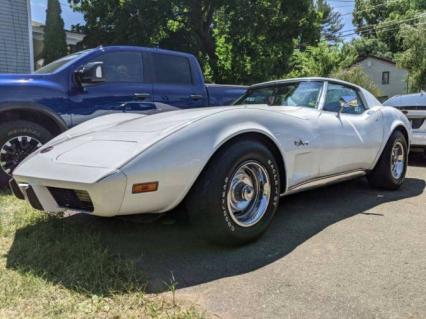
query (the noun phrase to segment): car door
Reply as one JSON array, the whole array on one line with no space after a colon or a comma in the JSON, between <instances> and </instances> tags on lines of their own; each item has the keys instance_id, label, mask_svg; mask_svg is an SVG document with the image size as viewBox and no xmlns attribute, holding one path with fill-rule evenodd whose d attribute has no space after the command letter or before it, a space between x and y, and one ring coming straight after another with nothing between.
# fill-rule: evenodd
<instances>
[{"instance_id":1,"label":"car door","mask_svg":"<svg viewBox=\"0 0 426 319\"><path fill-rule=\"evenodd\" d=\"M115 112L121 112L125 111L134 112L144 112L154 107L151 102L153 101L152 87L152 83L145 80L143 57L141 52L135 50L133 51L115 51L103 53L87 62L103 62L104 75L105 81L100 83L85 84L81 87L76 84L76 88L71 92L71 102L70 109L72 113L72 118L73 126L91 118Z\"/></svg>"},{"instance_id":2,"label":"car door","mask_svg":"<svg viewBox=\"0 0 426 319\"><path fill-rule=\"evenodd\" d=\"M318 177L320 168L318 159L319 155L318 151L321 141L318 134L319 112L318 108L324 83L323 81L295 81L277 87L274 93L274 100L273 104L281 106L280 112L291 117L289 120L284 122L282 128L283 132L277 135L281 140L282 145L288 145L286 152L289 155L287 165L290 165L291 176L289 176L289 184L290 188L295 187Z\"/></svg>"},{"instance_id":3,"label":"car door","mask_svg":"<svg viewBox=\"0 0 426 319\"><path fill-rule=\"evenodd\" d=\"M274 121L267 124L278 140L286 155L286 164L288 175L289 187L293 188L319 176L319 155L318 151L321 147L318 131L318 122L320 113L318 109L323 89L324 82L319 80L312 81L290 81L281 83L273 86L269 85L261 86L249 89L236 103L236 105L248 105L252 104L258 106L262 104L268 104L268 109L277 113L276 117Z\"/></svg>"},{"instance_id":4,"label":"car door","mask_svg":"<svg viewBox=\"0 0 426 319\"><path fill-rule=\"evenodd\" d=\"M154 97L153 101L172 105L181 108L203 107L208 105L206 89L203 83L195 80L192 68L188 57L174 54L160 53L152 53L154 77L154 83L153 87Z\"/></svg>"},{"instance_id":5,"label":"car door","mask_svg":"<svg viewBox=\"0 0 426 319\"><path fill-rule=\"evenodd\" d=\"M355 170L362 170L370 168L376 157L383 138L383 132L382 117L379 109L369 109L366 104L359 89L339 83L328 82L319 120L319 131L321 139L320 170L320 175L324 176L348 172Z\"/></svg>"}]
</instances>

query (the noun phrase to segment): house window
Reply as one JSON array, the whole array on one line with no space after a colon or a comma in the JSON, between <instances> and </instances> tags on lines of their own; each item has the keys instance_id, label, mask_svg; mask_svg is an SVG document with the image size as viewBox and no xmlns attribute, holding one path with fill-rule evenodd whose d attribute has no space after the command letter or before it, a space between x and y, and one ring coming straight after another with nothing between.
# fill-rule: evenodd
<instances>
[{"instance_id":1,"label":"house window","mask_svg":"<svg viewBox=\"0 0 426 319\"><path fill-rule=\"evenodd\" d=\"M389 78L390 72L388 71L384 71L386 72L382 72L382 84L384 85L388 85L389 83Z\"/></svg>"}]
</instances>

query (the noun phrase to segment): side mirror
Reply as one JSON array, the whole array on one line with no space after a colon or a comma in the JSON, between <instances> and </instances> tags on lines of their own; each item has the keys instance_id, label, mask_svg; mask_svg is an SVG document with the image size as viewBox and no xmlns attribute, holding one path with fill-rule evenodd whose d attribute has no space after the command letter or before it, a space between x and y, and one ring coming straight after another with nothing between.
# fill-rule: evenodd
<instances>
[{"instance_id":1,"label":"side mirror","mask_svg":"<svg viewBox=\"0 0 426 319\"><path fill-rule=\"evenodd\" d=\"M354 107L354 105L352 104L350 104L357 100L355 100L351 97L341 97L339 101L340 105L339 112L338 111L338 116L346 109L350 109Z\"/></svg>"},{"instance_id":2,"label":"side mirror","mask_svg":"<svg viewBox=\"0 0 426 319\"><path fill-rule=\"evenodd\" d=\"M344 102L342 103L340 103L339 114L341 113L346 109L352 107L348 104L350 103Z\"/></svg>"},{"instance_id":3,"label":"side mirror","mask_svg":"<svg viewBox=\"0 0 426 319\"><path fill-rule=\"evenodd\" d=\"M76 76L79 82L82 84L100 83L105 81L104 74L103 62L90 62L85 65L76 71Z\"/></svg>"}]
</instances>

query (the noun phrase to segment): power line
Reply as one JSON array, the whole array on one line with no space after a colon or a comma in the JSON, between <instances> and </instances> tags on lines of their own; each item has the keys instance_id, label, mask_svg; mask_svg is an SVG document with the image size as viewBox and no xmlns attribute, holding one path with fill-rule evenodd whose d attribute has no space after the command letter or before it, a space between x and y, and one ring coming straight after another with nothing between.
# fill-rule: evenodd
<instances>
[{"instance_id":1,"label":"power line","mask_svg":"<svg viewBox=\"0 0 426 319\"><path fill-rule=\"evenodd\" d=\"M389 0L391 1L386 1L383 3L373 6L371 6L371 7L367 9L359 10L356 12L364 12L369 11L375 8L387 5L398 2L400 2L400 0ZM342 16L351 15L354 13L344 13L346 14L342 14Z\"/></svg>"},{"instance_id":2,"label":"power line","mask_svg":"<svg viewBox=\"0 0 426 319\"><path fill-rule=\"evenodd\" d=\"M426 13L422 13L412 18L399 20L395 20L381 23L382 24L374 24L356 29L351 29L344 31L342 35L344 35L344 33L357 31L354 33L364 33L370 31L378 31L383 28L387 28L391 26L394 26L399 25L408 21L412 21L426 16ZM375 27L377 26L381 26L379 28Z\"/></svg>"},{"instance_id":3,"label":"power line","mask_svg":"<svg viewBox=\"0 0 426 319\"><path fill-rule=\"evenodd\" d=\"M376 30L376 31L381 32L397 30L400 28L394 27L392 28L384 28ZM355 32L353 33L348 34L344 35L340 35L343 37L348 37L353 35L357 35L358 33ZM417 26L426 25L426 22L421 22L423 23L418 23L411 25L413 26ZM362 31L361 33L363 33Z\"/></svg>"}]
</instances>

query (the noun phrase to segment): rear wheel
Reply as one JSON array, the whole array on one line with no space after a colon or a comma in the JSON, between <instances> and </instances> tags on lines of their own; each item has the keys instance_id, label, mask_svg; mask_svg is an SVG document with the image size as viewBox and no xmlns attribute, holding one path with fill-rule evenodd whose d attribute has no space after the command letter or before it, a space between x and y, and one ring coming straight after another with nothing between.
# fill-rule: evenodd
<instances>
[{"instance_id":1,"label":"rear wheel","mask_svg":"<svg viewBox=\"0 0 426 319\"><path fill-rule=\"evenodd\" d=\"M52 134L47 130L38 124L31 122L30 121L18 121L3 123L0 126L0 187L6 186L14 170L22 160L52 138Z\"/></svg>"},{"instance_id":2,"label":"rear wheel","mask_svg":"<svg viewBox=\"0 0 426 319\"><path fill-rule=\"evenodd\" d=\"M216 243L232 245L245 243L256 239L264 232L269 225L278 206L280 190L280 181L279 170L275 158L266 146L256 140L245 140L227 146L213 157L193 187L186 201L186 205L190 220L202 236Z\"/></svg>"},{"instance_id":3,"label":"rear wheel","mask_svg":"<svg viewBox=\"0 0 426 319\"><path fill-rule=\"evenodd\" d=\"M384 189L393 190L398 189L402 184L404 182L407 168L408 152L407 140L401 131L394 131L391 136L375 168L368 176L368 180L371 186Z\"/></svg>"}]
</instances>

